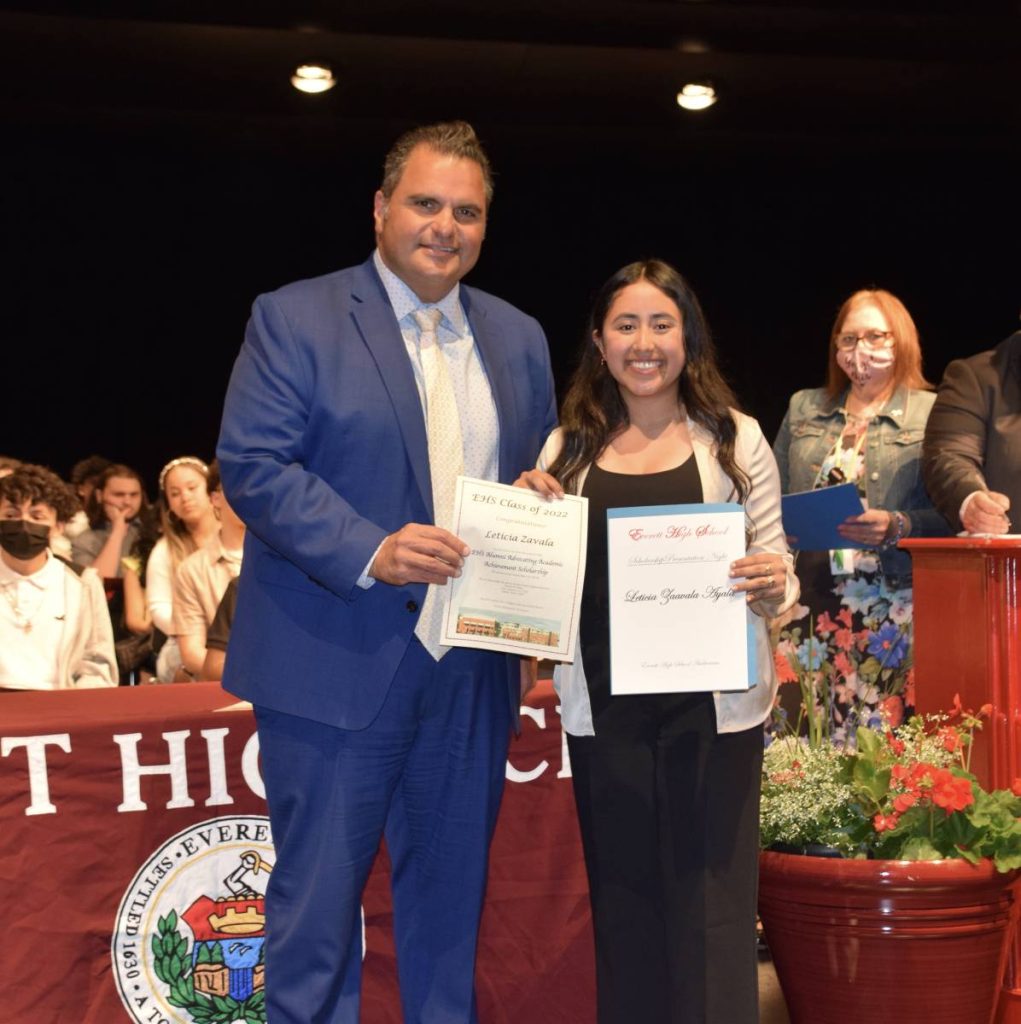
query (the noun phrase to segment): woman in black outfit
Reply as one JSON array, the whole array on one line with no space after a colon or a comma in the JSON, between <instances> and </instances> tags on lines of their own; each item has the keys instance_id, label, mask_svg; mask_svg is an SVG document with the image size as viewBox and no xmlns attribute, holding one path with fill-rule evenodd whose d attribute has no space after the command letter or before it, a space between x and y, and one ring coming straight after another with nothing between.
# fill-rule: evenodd
<instances>
[{"instance_id":1,"label":"woman in black outfit","mask_svg":"<svg viewBox=\"0 0 1021 1024\"><path fill-rule=\"evenodd\" d=\"M589 498L588 555L578 649L574 661L557 672L590 889L596 948L599 1024L753 1024L758 1020L755 921L762 725L774 701L776 682L764 615L775 615L795 603L797 587L780 520L780 490L775 460L756 422L736 410L734 397L718 370L707 326L696 298L676 269L654 259L625 266L606 282L595 300L583 353L564 404L561 427L549 438L536 468L516 481L554 499L568 490ZM607 508L739 501L746 509L747 554L732 565L733 586L746 594L756 645L758 684L744 691L611 696L609 675L606 516Z\"/></svg>"}]
</instances>

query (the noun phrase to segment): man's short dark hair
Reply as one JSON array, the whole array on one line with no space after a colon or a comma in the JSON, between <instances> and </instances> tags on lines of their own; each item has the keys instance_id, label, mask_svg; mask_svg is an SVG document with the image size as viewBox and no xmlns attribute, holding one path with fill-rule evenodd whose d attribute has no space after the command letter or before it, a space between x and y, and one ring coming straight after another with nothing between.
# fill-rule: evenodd
<instances>
[{"instance_id":1,"label":"man's short dark hair","mask_svg":"<svg viewBox=\"0 0 1021 1024\"><path fill-rule=\"evenodd\" d=\"M87 481L96 482L104 471L112 464L110 460L102 456L94 454L76 462L70 473L70 483L76 487Z\"/></svg>"},{"instance_id":2,"label":"man's short dark hair","mask_svg":"<svg viewBox=\"0 0 1021 1024\"><path fill-rule=\"evenodd\" d=\"M411 153L417 145L425 145L442 155L470 160L478 164L482 171L487 205L491 202L493 191L492 170L488 159L472 126L464 121L453 121L417 127L406 132L397 139L387 154L384 163L384 173L380 190L386 200L391 197L403 173Z\"/></svg>"},{"instance_id":3,"label":"man's short dark hair","mask_svg":"<svg viewBox=\"0 0 1021 1024\"><path fill-rule=\"evenodd\" d=\"M30 464L22 464L6 477L0 477L0 501L6 500L19 507L27 501L31 504L43 503L54 509L58 523L67 523L79 508L79 503L71 487L46 467Z\"/></svg>"}]
</instances>

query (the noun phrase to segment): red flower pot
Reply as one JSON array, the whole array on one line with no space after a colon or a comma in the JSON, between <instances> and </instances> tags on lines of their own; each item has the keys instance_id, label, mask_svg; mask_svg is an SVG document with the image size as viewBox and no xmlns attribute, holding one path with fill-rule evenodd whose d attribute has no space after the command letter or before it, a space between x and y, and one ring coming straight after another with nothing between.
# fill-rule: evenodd
<instances>
[{"instance_id":1,"label":"red flower pot","mask_svg":"<svg viewBox=\"0 0 1021 1024\"><path fill-rule=\"evenodd\" d=\"M760 856L759 911L792 1024L842 1024L869 1019L924 1024L989 1024L993 1017L1006 963L1007 943L1019 907L1014 898L1021 872L999 874L990 861L975 867L960 859L929 862L833 859L765 851Z\"/></svg>"}]
</instances>

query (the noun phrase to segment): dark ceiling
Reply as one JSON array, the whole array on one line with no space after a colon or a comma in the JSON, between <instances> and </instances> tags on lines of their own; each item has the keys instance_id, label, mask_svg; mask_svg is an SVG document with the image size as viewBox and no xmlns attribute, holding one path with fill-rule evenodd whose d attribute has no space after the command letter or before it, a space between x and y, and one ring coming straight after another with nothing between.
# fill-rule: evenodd
<instances>
[{"instance_id":1,"label":"dark ceiling","mask_svg":"<svg viewBox=\"0 0 1021 1024\"><path fill-rule=\"evenodd\" d=\"M234 0L74 4L43 1L0 7L0 116L38 126L75 124L143 135L171 131L206 144L315 149L360 128L383 139L403 124L455 114L487 123L490 131L526 143L563 134L601 144L643 132L643 144L666 149L695 137L708 148L828 146L849 138L895 147L967 146L1015 148L1021 124L1021 6L1016 2L941 2L803 3L709 0L541 0L437 0L433 3ZM310 97L296 93L288 83L293 66L312 58L329 61L341 82L331 93ZM720 90L720 104L702 115L680 112L673 99L681 83L708 77Z\"/></svg>"},{"instance_id":2,"label":"dark ceiling","mask_svg":"<svg viewBox=\"0 0 1021 1024\"><path fill-rule=\"evenodd\" d=\"M1 164L5 380L31 382L45 371L53 416L39 417L34 391L26 386L0 405L0 450L63 468L94 449L153 473L171 455L212 451L223 391L254 294L364 259L372 245L371 201L384 151L411 124L462 116L475 123L499 173L489 241L471 280L536 315L546 330L559 386L568 379L593 288L623 262L653 254L673 261L689 275L706 309L736 391L771 434L793 390L822 380L830 321L842 298L865 283L879 283L903 297L922 328L927 370L937 380L947 359L992 345L1017 324L1021 194L1016 183L1021 134L1021 11L1017 2L874 0L806 3L711 0L436 0L432 3L223 0L4 3L0 0L0 111L5 157ZM331 62L341 84L330 93L306 97L288 84L295 65L314 58ZM722 99L701 115L680 111L673 98L685 80L711 78Z\"/></svg>"}]
</instances>

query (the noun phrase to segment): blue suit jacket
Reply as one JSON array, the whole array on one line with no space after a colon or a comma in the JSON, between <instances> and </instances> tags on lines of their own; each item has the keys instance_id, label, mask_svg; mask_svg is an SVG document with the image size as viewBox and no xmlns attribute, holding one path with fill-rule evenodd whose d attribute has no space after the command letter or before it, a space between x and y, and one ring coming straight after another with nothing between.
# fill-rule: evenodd
<instances>
[{"instance_id":1,"label":"blue suit jacket","mask_svg":"<svg viewBox=\"0 0 1021 1024\"><path fill-rule=\"evenodd\" d=\"M370 259L363 265L293 284L258 298L228 388L217 454L227 498L249 528L224 681L225 688L259 705L345 728L364 728L375 718L414 630L426 588L423 583L399 587L378 583L365 591L355 584L382 539L408 522L433 522L425 421L410 362L389 300ZM493 393L500 425L499 480L509 482L534 463L542 442L555 424L555 401L546 340L538 323L502 300L462 285L460 295ZM484 653L480 657L505 661L509 699L517 706L517 660ZM455 651L448 658L477 652Z\"/></svg>"}]
</instances>

